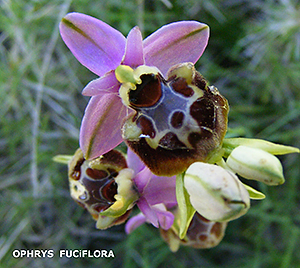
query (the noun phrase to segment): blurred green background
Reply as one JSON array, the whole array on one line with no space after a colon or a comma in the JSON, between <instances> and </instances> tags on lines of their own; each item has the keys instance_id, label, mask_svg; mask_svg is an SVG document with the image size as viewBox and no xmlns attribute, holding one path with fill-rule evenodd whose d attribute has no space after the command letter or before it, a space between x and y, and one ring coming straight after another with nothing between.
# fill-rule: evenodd
<instances>
[{"instance_id":1,"label":"blurred green background","mask_svg":"<svg viewBox=\"0 0 300 268\"><path fill-rule=\"evenodd\" d=\"M211 31L209 45L197 65L197 69L228 99L231 107L229 118L229 136L239 136L265 139L275 142L300 147L300 3L295 0L148 0L100 0L96 1L72 0L0 0L0 103L1 107L0 130L0 267L212 267L300 267L300 174L299 155L293 154L281 157L284 166L286 183L278 187L267 187L259 183L251 184L266 194L266 200L252 202L252 208L245 216L230 223L224 239L218 247L204 250L181 247L177 253L171 253L155 228L149 225L142 226L129 236L124 233L124 225L102 231L95 229L95 223L90 216L71 199L68 188L67 167L51 161L56 154L73 154L77 147L80 123L88 98L81 96L81 89L96 76L79 64L61 40L58 30L59 21L67 13L73 11L81 12L98 18L118 29L126 36L133 26L139 25L145 37L166 23L181 20L195 20L209 24ZM115 258L106 259L80 258L12 258L12 250L21 249L53 249L57 252L61 249L113 249Z\"/></svg>"}]
</instances>

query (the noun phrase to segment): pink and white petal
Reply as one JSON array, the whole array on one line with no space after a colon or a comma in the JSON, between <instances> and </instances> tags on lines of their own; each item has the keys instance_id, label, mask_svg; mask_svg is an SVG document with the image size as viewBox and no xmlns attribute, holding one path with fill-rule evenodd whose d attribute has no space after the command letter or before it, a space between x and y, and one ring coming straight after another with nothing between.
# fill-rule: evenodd
<instances>
[{"instance_id":1,"label":"pink and white petal","mask_svg":"<svg viewBox=\"0 0 300 268\"><path fill-rule=\"evenodd\" d=\"M144 64L143 45L143 41L141 32L140 31L139 27L135 26L129 33L127 37L125 52L124 59L123 57L122 64L130 66L133 68Z\"/></svg>"},{"instance_id":2,"label":"pink and white petal","mask_svg":"<svg viewBox=\"0 0 300 268\"><path fill-rule=\"evenodd\" d=\"M157 228L159 227L158 217L156 211L154 211L150 205L148 203L146 199L142 196L139 199L137 204L140 210L145 216L148 222L149 222L154 226Z\"/></svg>"},{"instance_id":3,"label":"pink and white petal","mask_svg":"<svg viewBox=\"0 0 300 268\"><path fill-rule=\"evenodd\" d=\"M176 176L170 177L161 177L154 175L153 175L147 184L144 188L143 195L147 200L150 205L154 205L157 204L162 203L169 206L173 206L177 204L176 193Z\"/></svg>"},{"instance_id":4,"label":"pink and white petal","mask_svg":"<svg viewBox=\"0 0 300 268\"><path fill-rule=\"evenodd\" d=\"M109 151L122 142L121 128L124 118L128 113L128 108L123 105L118 95L114 94L107 94L100 96L93 96L90 100L85 112L82 122L80 132L80 146L84 154L86 159L92 159L101 155Z\"/></svg>"},{"instance_id":5,"label":"pink and white petal","mask_svg":"<svg viewBox=\"0 0 300 268\"><path fill-rule=\"evenodd\" d=\"M163 204L159 204L155 206L153 206L153 209L156 213L158 219L159 225L162 229L167 230L173 225L174 220L174 216L171 212L166 210L165 206Z\"/></svg>"},{"instance_id":6,"label":"pink and white petal","mask_svg":"<svg viewBox=\"0 0 300 268\"><path fill-rule=\"evenodd\" d=\"M101 95L109 93L113 93L118 94L119 89L120 85L117 79L116 79L114 70L108 72L101 77L94 80L93 80L87 84L87 86L83 89L82 94L86 96L90 96Z\"/></svg>"},{"instance_id":7,"label":"pink and white petal","mask_svg":"<svg viewBox=\"0 0 300 268\"><path fill-rule=\"evenodd\" d=\"M125 226L125 231L128 235L129 234L132 232L141 225L145 223L146 221L146 217L141 213L140 213L135 216L134 216L128 220Z\"/></svg>"},{"instance_id":8,"label":"pink and white petal","mask_svg":"<svg viewBox=\"0 0 300 268\"><path fill-rule=\"evenodd\" d=\"M128 146L127 153L127 159L128 167L134 170L135 174L138 174L144 167L145 169L145 164L141 161L137 154L135 154Z\"/></svg>"},{"instance_id":9,"label":"pink and white petal","mask_svg":"<svg viewBox=\"0 0 300 268\"><path fill-rule=\"evenodd\" d=\"M207 45L209 37L209 27L205 24L194 21L180 21L163 26L144 40L144 50L145 64L149 66L157 66L165 76L170 67L178 63L189 62L195 63L203 53Z\"/></svg>"},{"instance_id":10,"label":"pink and white petal","mask_svg":"<svg viewBox=\"0 0 300 268\"><path fill-rule=\"evenodd\" d=\"M144 167L139 173L135 175L134 179L133 179L136 186L140 195L142 195L144 194L144 190L147 186L149 182L150 182L153 175L151 171L146 167ZM131 162L128 166L130 167L131 166Z\"/></svg>"},{"instance_id":11,"label":"pink and white petal","mask_svg":"<svg viewBox=\"0 0 300 268\"><path fill-rule=\"evenodd\" d=\"M120 63L124 54L126 41L125 37L118 31L107 24L93 17L83 14L74 12L66 15L62 20L59 27L62 38L73 54L78 60L82 64L96 74L100 76L111 70L116 68Z\"/></svg>"}]
</instances>

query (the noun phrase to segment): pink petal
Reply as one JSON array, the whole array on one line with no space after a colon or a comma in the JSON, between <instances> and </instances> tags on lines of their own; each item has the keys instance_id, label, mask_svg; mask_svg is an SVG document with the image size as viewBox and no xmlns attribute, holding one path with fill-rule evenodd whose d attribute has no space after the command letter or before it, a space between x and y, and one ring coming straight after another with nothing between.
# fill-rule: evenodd
<instances>
[{"instance_id":1,"label":"pink petal","mask_svg":"<svg viewBox=\"0 0 300 268\"><path fill-rule=\"evenodd\" d=\"M138 174L135 175L134 179L133 179L135 184L137 188L139 193L143 195L144 190L147 185L150 181L153 175L151 171L146 167L145 168L141 170ZM131 164L131 162L129 165L130 168Z\"/></svg>"},{"instance_id":2,"label":"pink petal","mask_svg":"<svg viewBox=\"0 0 300 268\"><path fill-rule=\"evenodd\" d=\"M174 221L174 216L171 212L167 211L165 205L161 204L154 206L150 206L146 199L143 198L145 197L141 197L138 202L137 204L142 213L145 215L146 220L156 227L157 228L161 227L162 228L167 230L171 227Z\"/></svg>"},{"instance_id":3,"label":"pink petal","mask_svg":"<svg viewBox=\"0 0 300 268\"><path fill-rule=\"evenodd\" d=\"M86 96L90 96L101 95L109 93L113 93L118 94L119 89L120 85L117 79L116 79L114 70L108 72L103 76L97 79L93 80L83 89L82 94Z\"/></svg>"},{"instance_id":4,"label":"pink petal","mask_svg":"<svg viewBox=\"0 0 300 268\"><path fill-rule=\"evenodd\" d=\"M80 63L96 74L100 76L109 71L116 68L120 64L125 50L126 39L121 33L105 23L93 17L79 13L68 13L62 20L59 27L62 38L71 51Z\"/></svg>"},{"instance_id":5,"label":"pink petal","mask_svg":"<svg viewBox=\"0 0 300 268\"><path fill-rule=\"evenodd\" d=\"M143 47L143 41L141 33L139 28L136 25L129 33L127 38L126 45L125 54L123 59L122 64L130 66L133 68L144 64Z\"/></svg>"},{"instance_id":6,"label":"pink petal","mask_svg":"<svg viewBox=\"0 0 300 268\"><path fill-rule=\"evenodd\" d=\"M194 21L180 21L163 26L144 40L144 51L145 63L150 66L153 65L160 69L164 75L165 75L170 67L178 63L189 62L195 63L200 57L204 51L208 42L209 34L209 27L205 24Z\"/></svg>"},{"instance_id":7,"label":"pink petal","mask_svg":"<svg viewBox=\"0 0 300 268\"><path fill-rule=\"evenodd\" d=\"M134 170L135 174L138 174L144 167L145 169L145 164L141 161L137 154L135 154L128 146L127 153L127 159L128 167Z\"/></svg>"},{"instance_id":8,"label":"pink petal","mask_svg":"<svg viewBox=\"0 0 300 268\"><path fill-rule=\"evenodd\" d=\"M122 142L121 129L124 117L128 114L128 108L123 105L118 95L112 94L106 94L102 96L93 96L86 108L80 131L80 146L86 158L91 159L99 156L114 148Z\"/></svg>"},{"instance_id":9,"label":"pink petal","mask_svg":"<svg viewBox=\"0 0 300 268\"><path fill-rule=\"evenodd\" d=\"M148 221L157 228L159 227L158 221L158 217L156 213L151 207L148 203L146 199L142 196L141 196L137 204L140 210L145 216L147 220Z\"/></svg>"},{"instance_id":10,"label":"pink petal","mask_svg":"<svg viewBox=\"0 0 300 268\"><path fill-rule=\"evenodd\" d=\"M128 220L125 226L125 232L128 234L135 230L135 229L141 225L146 222L146 217L141 213L137 214L139 215L134 216Z\"/></svg>"},{"instance_id":11,"label":"pink petal","mask_svg":"<svg viewBox=\"0 0 300 268\"><path fill-rule=\"evenodd\" d=\"M174 220L174 216L171 212L167 211L163 205L162 206L156 207L154 209L156 213L160 227L165 230L168 230L173 224Z\"/></svg>"},{"instance_id":12,"label":"pink petal","mask_svg":"<svg viewBox=\"0 0 300 268\"><path fill-rule=\"evenodd\" d=\"M144 189L143 194L143 195L147 200L150 205L154 205L157 204L162 203L166 205L175 205L177 204L176 193L176 176L170 177L161 177L154 175L153 175L149 181Z\"/></svg>"},{"instance_id":13,"label":"pink petal","mask_svg":"<svg viewBox=\"0 0 300 268\"><path fill-rule=\"evenodd\" d=\"M127 162L129 167L134 169L136 174L134 178L134 182L137 188L140 195L144 197L150 205L155 205L161 203L165 204L169 207L177 205L176 192L176 176L170 177L160 177L153 174L141 161L131 150L128 150L127 157ZM140 168L140 170L137 174L137 172Z\"/></svg>"}]
</instances>

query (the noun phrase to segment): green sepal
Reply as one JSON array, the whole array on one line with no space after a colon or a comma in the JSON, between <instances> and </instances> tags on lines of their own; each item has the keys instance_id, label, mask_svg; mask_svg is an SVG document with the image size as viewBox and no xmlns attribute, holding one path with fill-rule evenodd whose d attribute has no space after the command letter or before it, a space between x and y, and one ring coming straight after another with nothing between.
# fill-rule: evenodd
<instances>
[{"instance_id":1,"label":"green sepal","mask_svg":"<svg viewBox=\"0 0 300 268\"><path fill-rule=\"evenodd\" d=\"M223 147L225 151L225 157L226 157L230 154L232 150L241 145L242 145L263 150L271 154L276 155L282 155L292 153L300 153L300 151L297 147L288 146L277 144L267 141L260 139L238 138L227 138L223 140Z\"/></svg>"},{"instance_id":2,"label":"green sepal","mask_svg":"<svg viewBox=\"0 0 300 268\"><path fill-rule=\"evenodd\" d=\"M261 192L260 192L253 188L248 185L247 185L243 183L244 186L247 190L249 194L250 199L259 200L261 200L265 198L265 195Z\"/></svg>"},{"instance_id":3,"label":"green sepal","mask_svg":"<svg viewBox=\"0 0 300 268\"><path fill-rule=\"evenodd\" d=\"M196 211L190 202L190 198L188 193L184 186L184 173L183 173L176 176L176 196L178 205L179 219L179 238L182 239L184 238L186 234L191 221Z\"/></svg>"},{"instance_id":4,"label":"green sepal","mask_svg":"<svg viewBox=\"0 0 300 268\"><path fill-rule=\"evenodd\" d=\"M71 155L57 155L55 156L51 159L55 162L65 164L67 165L71 160L74 157Z\"/></svg>"}]
</instances>

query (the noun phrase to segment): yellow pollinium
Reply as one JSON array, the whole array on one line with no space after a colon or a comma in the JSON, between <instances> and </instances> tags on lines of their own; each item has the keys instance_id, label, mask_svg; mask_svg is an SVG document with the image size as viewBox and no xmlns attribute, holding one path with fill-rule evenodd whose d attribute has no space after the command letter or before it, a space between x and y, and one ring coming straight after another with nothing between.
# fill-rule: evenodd
<instances>
[{"instance_id":1,"label":"yellow pollinium","mask_svg":"<svg viewBox=\"0 0 300 268\"><path fill-rule=\"evenodd\" d=\"M141 81L140 79L135 77L134 72L134 70L129 66L125 65L121 65L117 67L115 71L115 75L118 81L123 84L124 83L128 83L137 84L141 83Z\"/></svg>"}]
</instances>

